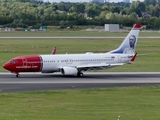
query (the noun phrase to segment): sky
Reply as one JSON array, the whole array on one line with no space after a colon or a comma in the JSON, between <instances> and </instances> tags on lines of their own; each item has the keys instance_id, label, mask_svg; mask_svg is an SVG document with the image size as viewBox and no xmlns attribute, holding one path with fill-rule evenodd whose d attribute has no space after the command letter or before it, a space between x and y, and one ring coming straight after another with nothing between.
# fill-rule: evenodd
<instances>
[{"instance_id":1,"label":"sky","mask_svg":"<svg viewBox=\"0 0 160 120\"><path fill-rule=\"evenodd\" d=\"M47 1L52 2L62 2L60 1L69 2L89 2L91 0L42 0L45 2L49 2ZM122 2L124 0L110 0L110 2ZM139 1L143 1L145 0L141 0Z\"/></svg>"}]
</instances>

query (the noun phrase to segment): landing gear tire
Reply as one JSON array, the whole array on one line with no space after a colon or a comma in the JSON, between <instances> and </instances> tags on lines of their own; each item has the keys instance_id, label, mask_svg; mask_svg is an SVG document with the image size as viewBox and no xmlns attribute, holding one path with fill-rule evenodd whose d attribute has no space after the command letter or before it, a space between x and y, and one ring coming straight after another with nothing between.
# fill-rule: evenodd
<instances>
[{"instance_id":1,"label":"landing gear tire","mask_svg":"<svg viewBox=\"0 0 160 120\"><path fill-rule=\"evenodd\" d=\"M16 74L16 77L19 78L19 74Z\"/></svg>"},{"instance_id":2,"label":"landing gear tire","mask_svg":"<svg viewBox=\"0 0 160 120\"><path fill-rule=\"evenodd\" d=\"M78 72L77 75L79 77L83 77L85 75L81 72Z\"/></svg>"}]
</instances>

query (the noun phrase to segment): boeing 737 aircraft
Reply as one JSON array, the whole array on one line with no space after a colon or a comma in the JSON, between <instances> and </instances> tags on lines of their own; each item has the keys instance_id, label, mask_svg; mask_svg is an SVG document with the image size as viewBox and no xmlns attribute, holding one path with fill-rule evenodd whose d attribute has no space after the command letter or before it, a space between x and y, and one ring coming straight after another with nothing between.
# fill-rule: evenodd
<instances>
[{"instance_id":1,"label":"boeing 737 aircraft","mask_svg":"<svg viewBox=\"0 0 160 120\"><path fill-rule=\"evenodd\" d=\"M128 35L127 36L122 43L118 48L109 52L103 53L98 53L100 54L88 52L84 54L55 54L55 52L52 52L52 54L46 55L35 55L21 56L13 58L9 61L3 65L3 68L12 72L13 73L15 73L17 77L19 77L19 73L22 72L36 72L49 73L60 72L64 75L84 76L83 75L83 71L92 70L99 70L106 69L127 64L132 63L136 57L135 51L139 33L141 25L139 24L135 24Z\"/></svg>"}]
</instances>

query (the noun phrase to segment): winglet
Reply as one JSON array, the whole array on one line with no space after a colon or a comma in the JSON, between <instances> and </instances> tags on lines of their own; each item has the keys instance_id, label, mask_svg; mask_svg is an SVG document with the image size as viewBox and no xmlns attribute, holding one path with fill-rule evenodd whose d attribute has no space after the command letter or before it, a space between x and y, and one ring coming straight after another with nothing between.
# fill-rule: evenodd
<instances>
[{"instance_id":1,"label":"winglet","mask_svg":"<svg viewBox=\"0 0 160 120\"><path fill-rule=\"evenodd\" d=\"M130 62L134 62L135 59L137 55L137 52L132 58L130 61Z\"/></svg>"},{"instance_id":2,"label":"winglet","mask_svg":"<svg viewBox=\"0 0 160 120\"><path fill-rule=\"evenodd\" d=\"M55 49L53 49L51 54L56 54L56 47L53 48Z\"/></svg>"}]
</instances>

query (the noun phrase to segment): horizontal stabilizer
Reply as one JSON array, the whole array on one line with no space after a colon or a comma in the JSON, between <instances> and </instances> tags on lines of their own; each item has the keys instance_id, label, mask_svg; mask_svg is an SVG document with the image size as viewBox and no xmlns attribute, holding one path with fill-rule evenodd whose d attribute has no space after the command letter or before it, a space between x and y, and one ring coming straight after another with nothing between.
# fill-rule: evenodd
<instances>
[{"instance_id":1,"label":"horizontal stabilizer","mask_svg":"<svg viewBox=\"0 0 160 120\"><path fill-rule=\"evenodd\" d=\"M148 53L146 54L137 54L137 56L144 56L156 54L158 53Z\"/></svg>"}]
</instances>

